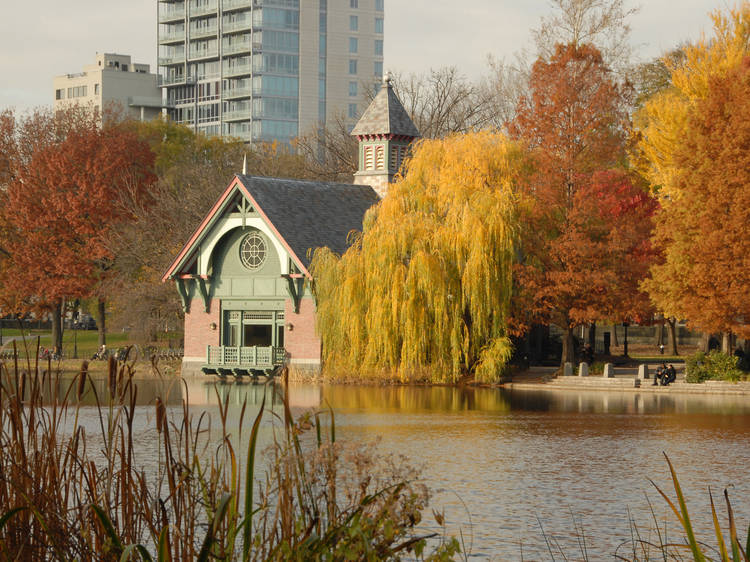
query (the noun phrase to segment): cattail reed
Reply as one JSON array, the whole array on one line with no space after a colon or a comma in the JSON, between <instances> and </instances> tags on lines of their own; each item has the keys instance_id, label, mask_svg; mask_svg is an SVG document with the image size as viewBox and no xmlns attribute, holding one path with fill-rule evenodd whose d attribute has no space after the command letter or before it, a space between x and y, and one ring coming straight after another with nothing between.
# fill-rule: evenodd
<instances>
[{"instance_id":1,"label":"cattail reed","mask_svg":"<svg viewBox=\"0 0 750 562\"><path fill-rule=\"evenodd\" d=\"M157 432L160 434L165 430L167 425L166 414L166 409L161 399L157 397L156 400L156 422Z\"/></svg>"},{"instance_id":2,"label":"cattail reed","mask_svg":"<svg viewBox=\"0 0 750 562\"><path fill-rule=\"evenodd\" d=\"M77 397L80 402L83 396L85 391L85 387L88 374L88 362L84 361L82 364L80 374L79 372L78 378Z\"/></svg>"}]
</instances>

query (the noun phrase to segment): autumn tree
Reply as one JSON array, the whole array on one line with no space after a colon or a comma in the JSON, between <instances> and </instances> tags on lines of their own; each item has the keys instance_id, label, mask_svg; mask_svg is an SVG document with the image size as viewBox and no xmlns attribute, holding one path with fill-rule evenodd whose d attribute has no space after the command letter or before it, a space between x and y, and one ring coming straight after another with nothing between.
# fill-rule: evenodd
<instances>
[{"instance_id":1,"label":"autumn tree","mask_svg":"<svg viewBox=\"0 0 750 562\"><path fill-rule=\"evenodd\" d=\"M341 258L324 249L316 251L313 261L318 320L326 368L363 375L385 371L407 378L428 374L432 381L454 382L467 374L486 381L497 380L511 353L507 324L512 288L512 267L518 227L516 193L526 176L526 157L519 147L500 135L477 133L418 143L405 177L391 187L387 196L365 216L364 232L353 239L353 245Z\"/></svg>"},{"instance_id":2,"label":"autumn tree","mask_svg":"<svg viewBox=\"0 0 750 562\"><path fill-rule=\"evenodd\" d=\"M578 48L588 44L594 46L599 50L606 65L622 78L628 73L633 48L630 43L630 25L628 20L640 10L636 7L629 7L626 0L550 0L552 11L547 17L543 17L538 28L532 31L540 58L552 58L556 51L557 45L564 44Z\"/></svg>"},{"instance_id":3,"label":"autumn tree","mask_svg":"<svg viewBox=\"0 0 750 562\"><path fill-rule=\"evenodd\" d=\"M63 302L65 298L97 297L102 313L105 296L102 286L109 273L114 256L106 249L105 238L112 227L131 218L123 202L127 199L146 197L148 188L154 177L151 171L153 157L150 148L119 122L103 122L99 113L80 107L73 107L57 112L38 110L29 116L7 121L1 133L3 146L9 147L7 172L9 180L3 194L0 222L3 226L6 256L0 276L4 311L25 312L32 310L52 312L53 345L61 349L62 335L60 321ZM103 344L104 321L100 316L100 340Z\"/></svg>"},{"instance_id":4,"label":"autumn tree","mask_svg":"<svg viewBox=\"0 0 750 562\"><path fill-rule=\"evenodd\" d=\"M684 142L692 133L688 125L693 108L708 96L711 82L733 72L750 51L750 3L744 1L737 9L712 13L713 35L668 53L651 67L651 81L653 93L646 97L634 116L635 132L631 159L651 185L653 192L661 199L665 209L681 197L682 178L690 171L682 168L685 161L679 155L684 153ZM681 316L681 290L666 291L668 286L662 283L654 299L670 321L670 335L674 335L675 316ZM660 268L658 274L663 282L678 284L677 277L665 277L665 268ZM666 246L667 263L671 263L670 248ZM670 239L662 234L658 239L662 244ZM673 352L677 348L672 337ZM658 289L651 283L650 291ZM680 228L676 223L669 223L675 228Z\"/></svg>"},{"instance_id":5,"label":"autumn tree","mask_svg":"<svg viewBox=\"0 0 750 562\"><path fill-rule=\"evenodd\" d=\"M736 67L750 51L750 2L744 1L740 7L725 13L718 11L712 14L713 28L713 37L703 37L698 41L683 48L681 54L669 53L661 59L669 74L670 86L658 88L634 115L634 125L637 133L635 149L631 157L642 175L649 181L653 190L663 197L677 196L676 179L680 172L675 157L687 132L687 121L691 107L708 94L709 84L713 77L722 76Z\"/></svg>"},{"instance_id":6,"label":"autumn tree","mask_svg":"<svg viewBox=\"0 0 750 562\"><path fill-rule=\"evenodd\" d=\"M750 338L750 301L747 297L747 290L750 285L750 243L746 230L750 222L750 56L746 56L736 68L711 79L705 94L689 112L686 124L686 134L675 152L673 161L677 172L674 177L674 196L665 200L657 221L656 240L665 249L664 262L654 267L652 280L647 283L648 290L657 305L677 316L688 319L689 324L707 332L724 334L723 351L730 352L730 333Z\"/></svg>"},{"instance_id":7,"label":"autumn tree","mask_svg":"<svg viewBox=\"0 0 750 562\"><path fill-rule=\"evenodd\" d=\"M637 288L645 273L643 258L649 254L650 218L655 206L634 177L622 171L627 133L629 93L613 79L598 50L590 46L558 45L555 55L550 60L540 59L533 66L530 84L530 96L522 98L516 119L508 126L514 135L525 140L534 151L537 171L530 185L523 238L524 261L517 269L519 289L519 322L554 323L564 331L562 362L574 359L573 331L576 325L601 319L622 320L642 315L647 302Z\"/></svg>"}]
</instances>

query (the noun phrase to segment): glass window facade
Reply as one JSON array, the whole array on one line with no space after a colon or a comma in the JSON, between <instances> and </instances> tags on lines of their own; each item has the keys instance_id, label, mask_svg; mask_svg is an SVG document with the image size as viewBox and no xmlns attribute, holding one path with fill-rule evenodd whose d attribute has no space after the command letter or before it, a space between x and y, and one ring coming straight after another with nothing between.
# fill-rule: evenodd
<instances>
[{"instance_id":1,"label":"glass window facade","mask_svg":"<svg viewBox=\"0 0 750 562\"><path fill-rule=\"evenodd\" d=\"M371 51L370 41L380 39L382 52L383 13L373 12L373 6L382 10L382 3L374 0L343 0L344 13L328 20L328 0L313 2L304 0L190 0L184 3L172 0L158 2L159 66L171 117L203 132L236 136L245 140L277 140L284 142L325 124L329 97L338 101L335 111L355 115L364 108L363 88L359 86L360 70L368 81L373 58L382 60L382 56ZM338 49L335 67L328 67L328 31L333 25ZM58 93L60 97L81 95L81 90L65 90ZM302 48L305 52L318 50L318 56L311 59L301 57ZM330 69L335 71L335 83L329 81ZM305 101L300 100L300 88L304 89ZM304 122L300 126L300 110ZM305 26L301 33L300 22Z\"/></svg>"}]
</instances>

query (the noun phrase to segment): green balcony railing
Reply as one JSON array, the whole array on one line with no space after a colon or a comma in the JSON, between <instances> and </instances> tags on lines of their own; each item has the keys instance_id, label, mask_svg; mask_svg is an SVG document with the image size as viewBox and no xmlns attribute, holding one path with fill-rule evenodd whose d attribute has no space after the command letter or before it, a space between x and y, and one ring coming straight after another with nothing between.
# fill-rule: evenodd
<instances>
[{"instance_id":1,"label":"green balcony railing","mask_svg":"<svg viewBox=\"0 0 750 562\"><path fill-rule=\"evenodd\" d=\"M274 367L283 364L285 357L285 349L281 347L263 347L257 346L249 347L227 346L207 346L207 365L213 367L240 367L250 369L265 369Z\"/></svg>"}]
</instances>

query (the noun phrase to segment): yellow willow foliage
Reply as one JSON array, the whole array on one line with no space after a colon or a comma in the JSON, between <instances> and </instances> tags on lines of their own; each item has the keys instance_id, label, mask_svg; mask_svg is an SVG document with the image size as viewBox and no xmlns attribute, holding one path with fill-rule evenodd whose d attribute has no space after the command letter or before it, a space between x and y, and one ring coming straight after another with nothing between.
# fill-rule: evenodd
<instances>
[{"instance_id":1,"label":"yellow willow foliage","mask_svg":"<svg viewBox=\"0 0 750 562\"><path fill-rule=\"evenodd\" d=\"M664 61L671 72L672 83L670 88L653 96L635 116L634 122L641 135L638 142L637 165L653 186L660 188L660 193L673 199L679 196L674 181L678 173L674 159L675 151L685 136L688 114L697 101L706 97L711 78L723 76L738 65L744 57L750 54L750 1L744 0L734 9L725 14L717 10L711 17L714 34L709 40L704 36L696 43L684 48L684 59L664 57Z\"/></svg>"},{"instance_id":2,"label":"yellow willow foliage","mask_svg":"<svg viewBox=\"0 0 750 562\"><path fill-rule=\"evenodd\" d=\"M408 173L390 188L388 196L365 216L363 233L353 238L351 248L340 258L326 249L316 251L313 260L318 321L327 369L365 375L377 372L397 373L403 380L428 372L434 382L455 382L462 375L472 373L485 382L498 379L511 354L511 346L506 334L512 286L511 272L518 227L516 185L526 177L528 168L524 150L502 136L484 132L419 143L407 166Z\"/></svg>"}]
</instances>

